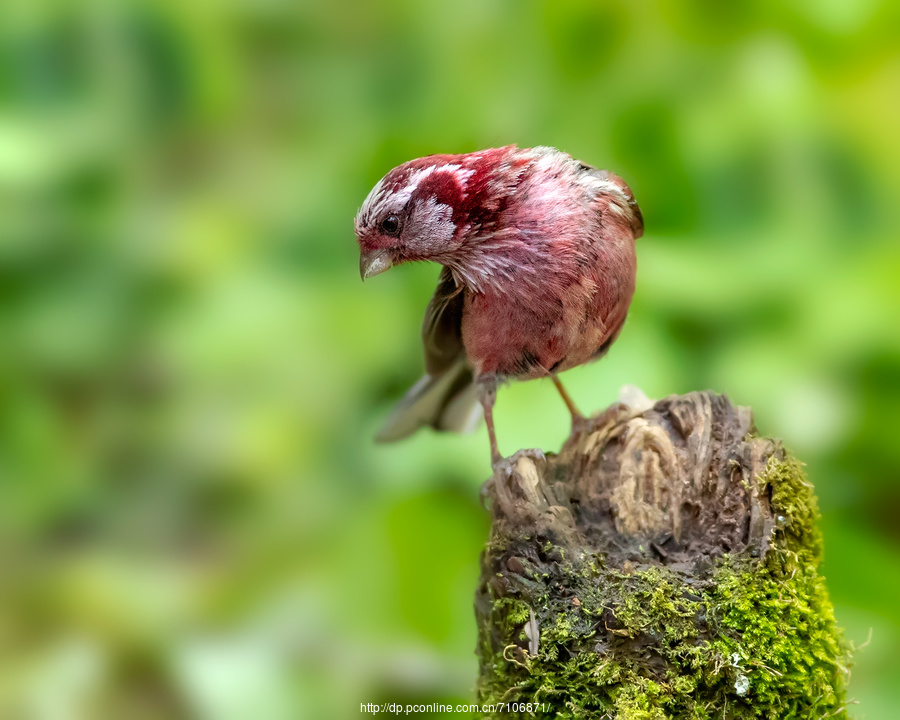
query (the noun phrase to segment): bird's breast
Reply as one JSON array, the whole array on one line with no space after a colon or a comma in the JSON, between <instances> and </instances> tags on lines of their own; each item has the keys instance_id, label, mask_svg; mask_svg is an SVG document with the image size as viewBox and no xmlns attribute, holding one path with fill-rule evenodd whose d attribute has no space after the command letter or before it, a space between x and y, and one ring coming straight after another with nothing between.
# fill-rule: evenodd
<instances>
[{"instance_id":1,"label":"bird's breast","mask_svg":"<svg viewBox=\"0 0 900 720\"><path fill-rule=\"evenodd\" d=\"M587 277L565 284L550 284L541 291L530 293L472 293L467 296L464 305L461 330L464 347L477 375L492 375L520 379L534 379L575 367L592 359L603 344L619 330L624 319L630 297L615 297L608 287L599 285Z\"/></svg>"}]
</instances>

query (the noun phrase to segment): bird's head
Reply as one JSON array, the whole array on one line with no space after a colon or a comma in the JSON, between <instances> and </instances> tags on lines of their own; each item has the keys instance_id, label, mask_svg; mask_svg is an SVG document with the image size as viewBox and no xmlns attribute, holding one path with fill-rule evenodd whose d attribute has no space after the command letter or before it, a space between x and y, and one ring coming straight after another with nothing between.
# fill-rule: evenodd
<instances>
[{"instance_id":1,"label":"bird's head","mask_svg":"<svg viewBox=\"0 0 900 720\"><path fill-rule=\"evenodd\" d=\"M500 148L466 155L434 155L410 161L391 170L378 182L365 199L355 219L355 230L360 248L360 274L363 279L384 272L397 263L418 260L441 260L450 256L465 242L465 235L472 223L473 205L484 193L474 191L473 185L484 185L484 175L497 164L496 154L506 152L511 148Z\"/></svg>"}]
</instances>

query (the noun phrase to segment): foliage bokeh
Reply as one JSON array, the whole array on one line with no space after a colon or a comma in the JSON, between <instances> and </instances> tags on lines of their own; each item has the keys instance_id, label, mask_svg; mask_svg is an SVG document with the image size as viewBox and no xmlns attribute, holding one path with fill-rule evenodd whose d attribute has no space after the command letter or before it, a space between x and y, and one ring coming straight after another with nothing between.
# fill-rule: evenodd
<instances>
[{"instance_id":1,"label":"foliage bokeh","mask_svg":"<svg viewBox=\"0 0 900 720\"><path fill-rule=\"evenodd\" d=\"M567 2L249 2L211 3L9 0L0 14L0 716L47 718L324 718L357 715L361 702L471 702L476 671L471 601L487 526L477 491L488 470L485 431L461 438L426 434L389 448L370 442L380 419L421 370L418 327L438 269L411 265L360 285L351 219L370 186L390 167L416 156L509 144L554 146L626 177L643 209L648 232L639 242L638 288L629 321L608 359L568 373L570 389L584 408L603 408L629 383L656 397L710 387L754 407L761 432L780 436L807 465L822 503L828 585L848 638L859 646L850 686L857 718L891 718L900 704L900 445L896 418L900 399L900 45L900 6L887 0ZM567 431L566 412L546 382L501 389L496 415L501 448L558 447Z\"/></svg>"}]
</instances>

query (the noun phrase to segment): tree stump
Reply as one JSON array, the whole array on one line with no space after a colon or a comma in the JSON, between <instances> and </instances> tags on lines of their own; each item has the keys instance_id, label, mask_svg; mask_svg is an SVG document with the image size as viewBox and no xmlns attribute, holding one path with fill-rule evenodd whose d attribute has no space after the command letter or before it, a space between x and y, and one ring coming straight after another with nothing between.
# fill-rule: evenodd
<instances>
[{"instance_id":1,"label":"tree stump","mask_svg":"<svg viewBox=\"0 0 900 720\"><path fill-rule=\"evenodd\" d=\"M677 718L843 718L848 657L819 568L822 552L815 496L798 463L775 440L757 436L750 409L733 406L726 396L700 392L664 399L642 412L618 404L593 420L591 428L574 434L555 457L528 450L511 457L508 472L498 471L484 486L493 520L476 598L480 661L479 702L488 706L484 717L604 718L622 720Z\"/></svg>"}]
</instances>

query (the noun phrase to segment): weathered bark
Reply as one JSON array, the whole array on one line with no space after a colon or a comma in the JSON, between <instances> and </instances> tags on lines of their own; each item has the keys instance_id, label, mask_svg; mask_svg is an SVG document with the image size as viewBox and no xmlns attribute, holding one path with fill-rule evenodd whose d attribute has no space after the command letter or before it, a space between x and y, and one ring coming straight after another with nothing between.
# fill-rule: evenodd
<instances>
[{"instance_id":1,"label":"weathered bark","mask_svg":"<svg viewBox=\"0 0 900 720\"><path fill-rule=\"evenodd\" d=\"M749 408L734 407L726 397L706 392L664 399L640 414L620 405L595 420L592 428L573 435L556 457L528 451L511 458L509 472L498 471L485 487L492 514L491 536L482 557L482 577L476 597L480 659L479 700L496 706L486 716L601 718L842 718L847 656L818 567L822 556L815 497L799 466L776 441L757 436Z\"/></svg>"}]
</instances>

